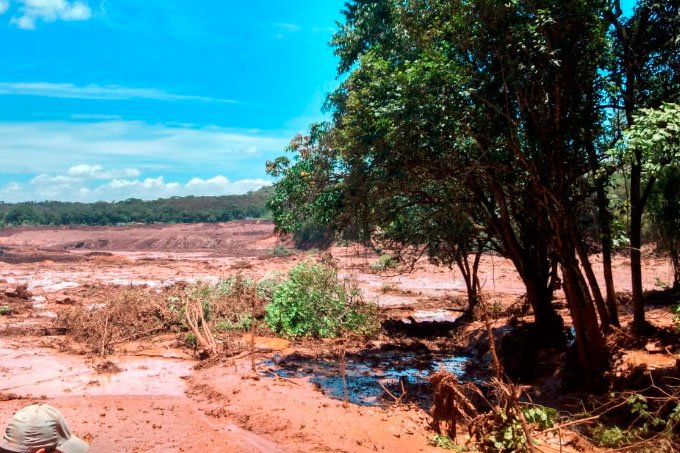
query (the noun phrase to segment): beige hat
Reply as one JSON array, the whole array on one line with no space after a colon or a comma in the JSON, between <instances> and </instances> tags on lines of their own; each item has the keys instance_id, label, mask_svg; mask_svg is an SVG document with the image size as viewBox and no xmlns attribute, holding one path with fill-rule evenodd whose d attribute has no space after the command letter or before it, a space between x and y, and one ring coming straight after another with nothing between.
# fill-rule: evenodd
<instances>
[{"instance_id":1,"label":"beige hat","mask_svg":"<svg viewBox=\"0 0 680 453\"><path fill-rule=\"evenodd\" d=\"M3 439L0 442L0 449L15 453L30 453L42 448L49 450L55 449L63 453L86 453L89 448L87 443L72 434L62 414L55 408L47 404L34 404L26 407L17 412L8 422Z\"/></svg>"}]
</instances>

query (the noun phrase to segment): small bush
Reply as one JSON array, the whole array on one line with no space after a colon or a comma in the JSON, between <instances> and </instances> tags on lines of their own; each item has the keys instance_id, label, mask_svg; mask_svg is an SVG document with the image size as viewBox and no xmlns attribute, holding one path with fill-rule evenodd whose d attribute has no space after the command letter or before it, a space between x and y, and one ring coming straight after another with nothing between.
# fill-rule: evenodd
<instances>
[{"instance_id":1,"label":"small bush","mask_svg":"<svg viewBox=\"0 0 680 453\"><path fill-rule=\"evenodd\" d=\"M282 245L278 245L276 246L270 250L268 254L273 257L285 257L290 256L292 252L289 249Z\"/></svg>"},{"instance_id":2,"label":"small bush","mask_svg":"<svg viewBox=\"0 0 680 453\"><path fill-rule=\"evenodd\" d=\"M272 330L287 337L306 336L332 338L348 333L371 335L377 333L379 326L377 310L374 305L364 303L359 289L355 283L348 281L338 281L336 269L324 265L305 262L298 264L289 272L287 280L277 285L272 294L272 301L266 308L266 322Z\"/></svg>"},{"instance_id":3,"label":"small bush","mask_svg":"<svg viewBox=\"0 0 680 453\"><path fill-rule=\"evenodd\" d=\"M374 262L369 265L370 269L377 271L384 270L396 267L398 263L391 255L384 254L379 257L378 261Z\"/></svg>"},{"instance_id":4,"label":"small bush","mask_svg":"<svg viewBox=\"0 0 680 453\"><path fill-rule=\"evenodd\" d=\"M4 306L0 306L0 316L7 316L11 315L13 311L11 307L8 305L2 305Z\"/></svg>"}]
</instances>

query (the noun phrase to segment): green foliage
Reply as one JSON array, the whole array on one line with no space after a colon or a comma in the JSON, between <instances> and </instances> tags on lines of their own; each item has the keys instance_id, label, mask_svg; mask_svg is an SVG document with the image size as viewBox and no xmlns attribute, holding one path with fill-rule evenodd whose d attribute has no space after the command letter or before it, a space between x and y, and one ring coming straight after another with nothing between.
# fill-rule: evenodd
<instances>
[{"instance_id":1,"label":"green foliage","mask_svg":"<svg viewBox=\"0 0 680 453\"><path fill-rule=\"evenodd\" d=\"M501 424L496 430L484 439L483 444L489 451L504 452L523 452L527 451L527 443L525 434L522 428L520 420L516 417L501 413Z\"/></svg>"},{"instance_id":2,"label":"green foliage","mask_svg":"<svg viewBox=\"0 0 680 453\"><path fill-rule=\"evenodd\" d=\"M276 257L286 257L290 255L291 255L291 251L283 245L280 244L269 250L268 254L271 256Z\"/></svg>"},{"instance_id":3,"label":"green foliage","mask_svg":"<svg viewBox=\"0 0 680 453\"><path fill-rule=\"evenodd\" d=\"M252 326L253 319L251 314L242 314L240 313L236 315L237 319L236 321L233 321L226 319L221 320L217 322L215 328L219 331L249 331Z\"/></svg>"},{"instance_id":4,"label":"green foliage","mask_svg":"<svg viewBox=\"0 0 680 453\"><path fill-rule=\"evenodd\" d=\"M287 337L309 336L327 338L337 337L346 334L374 335L379 329L378 317L376 307L362 301L360 289L352 281L340 281L334 268L319 264L303 262L291 269L286 279L274 288L271 301L266 307L266 322L272 330Z\"/></svg>"},{"instance_id":5,"label":"green foliage","mask_svg":"<svg viewBox=\"0 0 680 453\"><path fill-rule=\"evenodd\" d=\"M606 448L618 448L630 443L634 440L634 438L631 433L618 427L607 427L603 425L598 425L591 430L591 435L594 441L598 446Z\"/></svg>"},{"instance_id":6,"label":"green foliage","mask_svg":"<svg viewBox=\"0 0 680 453\"><path fill-rule=\"evenodd\" d=\"M390 255L386 254L381 254L377 261L372 263L368 266L375 271L379 271L393 268L397 266L398 264L397 260Z\"/></svg>"},{"instance_id":7,"label":"green foliage","mask_svg":"<svg viewBox=\"0 0 680 453\"><path fill-rule=\"evenodd\" d=\"M215 284L203 282L198 282L188 286L181 297L168 298L168 308L178 313L184 323L184 327L188 328L185 317L185 302L199 301L201 304L205 321L218 332L225 332L243 330L249 330L252 326L254 312L262 311L262 305L270 298L277 281L269 279L257 281L239 275L220 280Z\"/></svg>"},{"instance_id":8,"label":"green foliage","mask_svg":"<svg viewBox=\"0 0 680 453\"><path fill-rule=\"evenodd\" d=\"M520 421L517 416L503 412L499 412L500 419L497 428L483 440L483 444L489 451L506 452L524 452L528 450L526 437ZM533 405L522 408L522 411L526 421L540 430L542 430L554 427L557 417L557 412L555 409L538 405Z\"/></svg>"},{"instance_id":9,"label":"green foliage","mask_svg":"<svg viewBox=\"0 0 680 453\"><path fill-rule=\"evenodd\" d=\"M219 222L249 218L262 218L267 214L266 201L272 191L268 186L259 190L242 195L237 195L214 197L176 197L151 201L132 199L116 202L77 203L49 201L45 202L28 202L15 204L0 202L0 224L15 226L22 225L91 225L96 226L135 223Z\"/></svg>"},{"instance_id":10,"label":"green foliage","mask_svg":"<svg viewBox=\"0 0 680 453\"><path fill-rule=\"evenodd\" d=\"M451 450L458 451L464 451L461 446L458 445L448 436L440 434L436 434L427 442L434 447Z\"/></svg>"},{"instance_id":11,"label":"green foliage","mask_svg":"<svg viewBox=\"0 0 680 453\"><path fill-rule=\"evenodd\" d=\"M188 332L185 336L185 343L188 347L195 348L198 346L198 341L196 336L194 333Z\"/></svg>"},{"instance_id":12,"label":"green foliage","mask_svg":"<svg viewBox=\"0 0 680 453\"><path fill-rule=\"evenodd\" d=\"M655 286L656 286L662 289L669 289L669 287L667 283L659 277L657 276L655 276Z\"/></svg>"},{"instance_id":13,"label":"green foliage","mask_svg":"<svg viewBox=\"0 0 680 453\"><path fill-rule=\"evenodd\" d=\"M293 233L297 247L304 247L308 245L328 245L333 238L335 217L341 212L342 196L341 186L338 184L341 171L341 160L329 143L330 138L327 124L312 124L309 135L297 135L292 140L286 151L294 154L293 161L284 156L266 163L267 173L280 179L274 184L273 191L267 202L267 208L271 211L277 231L285 233Z\"/></svg>"},{"instance_id":14,"label":"green foliage","mask_svg":"<svg viewBox=\"0 0 680 453\"><path fill-rule=\"evenodd\" d=\"M343 79L337 90L330 94L325 107L333 114L333 125L312 126L308 137L295 137L289 150L297 153L293 159L281 158L267 166L272 176L280 178L270 203L277 228L293 233L309 226L352 232L358 239L426 251L433 261L446 265L458 264L470 289L480 286L468 257L490 246L512 260L527 288L527 297L544 332L553 331L559 319L551 305L551 264L562 266L566 286L585 277L573 258L587 247L581 219L597 193L597 208L608 225L606 197L600 197L613 172L607 161L631 167L629 151L653 156L643 164L651 176L676 157L677 106L661 103L677 96L679 71L677 2L640 0L632 16L625 16L615 2L445 1L348 0L343 21L332 41ZM576 324L579 352L587 383L602 382L607 355L590 293L576 284L567 292L572 318L584 320ZM632 228L628 236L635 251L640 249L638 227ZM606 152L619 139L624 124L633 126L611 155ZM639 200L633 200L628 218L640 220ZM656 111L639 110L634 126L630 116L641 107L660 106ZM628 239L614 229L618 247ZM606 246L611 235L602 230Z\"/></svg>"},{"instance_id":15,"label":"green foliage","mask_svg":"<svg viewBox=\"0 0 680 453\"><path fill-rule=\"evenodd\" d=\"M663 170L659 175L655 190L650 198L649 209L650 216L648 218L652 231L652 236L656 243L659 250L669 253L674 273L672 287L680 287L680 189L680 167L670 167Z\"/></svg>"},{"instance_id":16,"label":"green foliage","mask_svg":"<svg viewBox=\"0 0 680 453\"><path fill-rule=\"evenodd\" d=\"M676 333L680 333L680 304L673 306L671 310L674 315L673 322Z\"/></svg>"},{"instance_id":17,"label":"green foliage","mask_svg":"<svg viewBox=\"0 0 680 453\"><path fill-rule=\"evenodd\" d=\"M648 398L641 394L633 393L626 399L626 403L630 409L631 413L636 417L633 425L623 429L618 426L608 426L599 424L591 430L591 436L597 445L606 448L619 448L648 438L659 433L663 435L673 435L674 430L680 421L680 404L676 403L672 410L662 417L663 412L655 411L650 411ZM666 404L673 404L672 399Z\"/></svg>"},{"instance_id":18,"label":"green foliage","mask_svg":"<svg viewBox=\"0 0 680 453\"><path fill-rule=\"evenodd\" d=\"M554 427L558 415L556 410L550 407L534 405L522 409L525 418L528 423L537 425L540 430L542 430Z\"/></svg>"},{"instance_id":19,"label":"green foliage","mask_svg":"<svg viewBox=\"0 0 680 453\"><path fill-rule=\"evenodd\" d=\"M7 316L11 315L13 311L11 307L8 305L4 305L0 306L0 316Z\"/></svg>"},{"instance_id":20,"label":"green foliage","mask_svg":"<svg viewBox=\"0 0 680 453\"><path fill-rule=\"evenodd\" d=\"M661 107L654 109L642 108L635 117L635 123L625 132L621 142L609 153L623 163L632 164L641 162L643 171L650 177L654 177L660 174L667 165L676 165L680 163L680 105L672 103L663 103Z\"/></svg>"}]
</instances>

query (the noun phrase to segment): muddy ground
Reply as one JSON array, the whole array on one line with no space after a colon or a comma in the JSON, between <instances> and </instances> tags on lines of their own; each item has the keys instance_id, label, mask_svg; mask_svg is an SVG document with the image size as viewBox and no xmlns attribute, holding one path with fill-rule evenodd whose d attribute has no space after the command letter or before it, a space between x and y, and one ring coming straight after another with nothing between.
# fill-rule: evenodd
<instances>
[{"instance_id":1,"label":"muddy ground","mask_svg":"<svg viewBox=\"0 0 680 453\"><path fill-rule=\"evenodd\" d=\"M12 314L0 316L0 426L19 408L33 401L47 401L61 409L77 434L91 442L93 452L124 451L435 451L427 442L432 437L425 384L429 372L442 368L464 375L472 358L466 357L460 345L480 327L473 324L463 332L443 331L435 338L419 338L417 326L434 320L444 326L459 315L465 293L463 280L453 271L419 262L411 273L399 268L376 273L369 268L378 256L358 246L335 246L327 252L296 252L284 257L274 256L276 246L291 246L274 235L270 222L245 221L219 224L130 226L110 228L25 228L0 230L0 305L12 306ZM292 341L258 337L254 373L250 356L205 364L197 360L195 351L181 345L173 333L117 344L115 353L105 358L94 356L63 335L54 319L74 304L89 304L94 294L113 293L133 284L161 291L179 282L214 281L240 273L256 279L283 273L300 261L322 259L336 263L340 273L357 279L366 299L377 302L385 319L415 327L406 332L384 332L379 339L353 348L347 355L348 396L338 384L337 341ZM500 312L517 303L524 290L510 262L499 257L484 256L480 270L487 301ZM622 352L622 367L647 363L651 367L674 366L675 355L652 348ZM646 254L644 274L646 289L655 289L672 280L672 271L666 260ZM629 291L626 257L617 257L614 270L618 291ZM671 317L667 306L660 306L649 311L651 322L669 325ZM121 371L112 373L105 365L111 362ZM495 324L501 328L507 320L499 319Z\"/></svg>"}]
</instances>

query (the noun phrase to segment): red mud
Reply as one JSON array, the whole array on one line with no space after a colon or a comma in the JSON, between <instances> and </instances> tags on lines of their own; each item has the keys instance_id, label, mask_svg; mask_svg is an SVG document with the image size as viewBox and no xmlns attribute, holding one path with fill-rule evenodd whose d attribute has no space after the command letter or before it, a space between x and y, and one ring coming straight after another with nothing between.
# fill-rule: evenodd
<instances>
[{"instance_id":1,"label":"red mud","mask_svg":"<svg viewBox=\"0 0 680 453\"><path fill-rule=\"evenodd\" d=\"M194 371L190 352L176 348L170 338L121 345L116 354L108 358L123 370L113 374L99 374L93 369L98 361L88 356L62 352L64 337L50 336L55 315L70 304L87 302L89 288L104 285L144 285L159 287L181 281L213 281L239 273L258 278L284 272L299 261L320 259L319 255L300 252L284 258L270 257L272 249L281 243L269 222L247 221L218 224L132 226L109 228L25 228L0 230L0 295L26 284L31 298L22 301L0 297L0 305L9 304L17 310L12 316L0 316L0 426L19 408L38 399L45 400L60 408L76 433L90 441L93 452L131 451L385 451L414 452L438 450L427 443L432 436L427 412L417 407L389 406L385 408L346 405L321 393L307 379L262 377L270 373L262 364L259 377L251 374L249 357ZM378 256L357 246L334 247L329 251L341 274L357 278L367 300L376 300L388 318L411 316L423 319L454 317L464 295L464 285L458 274L420 262L411 274L391 270L375 274L368 267ZM508 260L487 255L482 261L481 278L486 296L507 306L524 292L521 283ZM658 290L657 284L670 281L672 270L665 260L648 256L645 260L645 288ZM301 350L314 355L301 344L290 344L258 338L258 362L277 354L289 354ZM615 264L617 291L630 290L625 259L619 256ZM655 323L667 324L671 321L666 308L649 312ZM632 363L649 360L649 356L632 350L623 360Z\"/></svg>"}]
</instances>

